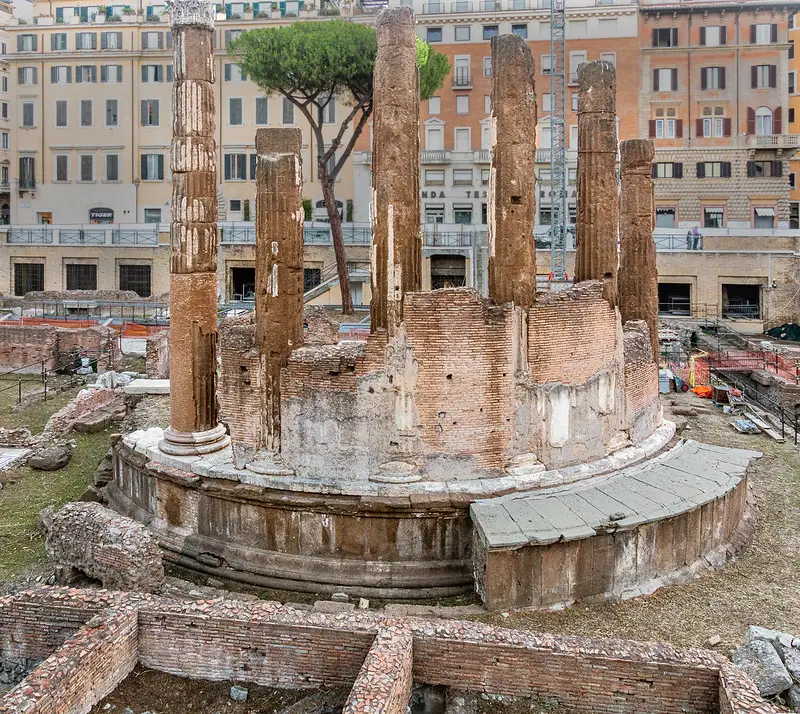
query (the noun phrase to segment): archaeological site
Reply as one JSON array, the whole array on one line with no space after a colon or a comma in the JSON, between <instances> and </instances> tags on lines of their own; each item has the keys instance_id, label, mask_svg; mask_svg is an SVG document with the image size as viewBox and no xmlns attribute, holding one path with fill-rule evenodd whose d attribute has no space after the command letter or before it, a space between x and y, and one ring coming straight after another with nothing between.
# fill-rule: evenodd
<instances>
[{"instance_id":1,"label":"archaeological site","mask_svg":"<svg viewBox=\"0 0 800 714\"><path fill-rule=\"evenodd\" d=\"M324 312L304 309L301 132L294 127L257 130L255 311L217 321L217 165L212 6L196 0L175 0L170 7L174 52L168 429L147 425L116 439L102 505L72 503L44 518L47 551L63 584L79 573L102 587L43 586L0 598L0 713L87 714L138 667L189 678L298 689L348 688L343 712L399 714L437 711L408 705L418 686L441 687L477 695L556 703L548 712L769 714L779 710L743 671L714 651L596 637L555 636L476 622L408 616L381 609L332 607L343 601L426 601L474 594L484 613L552 609L645 596L723 567L747 547L756 527L756 507L747 476L761 453L678 437L659 400L658 290L654 242L653 145L648 139L616 141L616 68L603 60L583 63L579 70L576 281L562 290L537 293L535 221L536 92L534 59L527 44L515 33L493 36L489 200L488 299L469 287L422 291L421 276L419 93L414 12L408 6L383 11L378 18L374 92L370 333L363 339L342 339ZM335 598L324 611L234 597L177 601L160 591L169 567L220 583Z\"/></svg>"}]
</instances>

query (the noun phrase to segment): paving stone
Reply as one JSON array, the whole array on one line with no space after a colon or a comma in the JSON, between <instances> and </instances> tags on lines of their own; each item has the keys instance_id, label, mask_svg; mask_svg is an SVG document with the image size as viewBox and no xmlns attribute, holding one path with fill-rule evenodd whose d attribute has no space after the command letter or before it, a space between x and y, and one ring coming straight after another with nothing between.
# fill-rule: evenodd
<instances>
[{"instance_id":1,"label":"paving stone","mask_svg":"<svg viewBox=\"0 0 800 714\"><path fill-rule=\"evenodd\" d=\"M649 463L639 464L618 471L592 484L578 482L549 489L482 500L471 505L472 520L484 537L489 548L503 549L530 543L547 544L561 539L572 540L590 537L603 530L611 520L620 528L631 527L684 513L725 495L741 481L750 460L760 453L734 449L730 456L722 446L709 449L695 442L688 441Z\"/></svg>"}]
</instances>

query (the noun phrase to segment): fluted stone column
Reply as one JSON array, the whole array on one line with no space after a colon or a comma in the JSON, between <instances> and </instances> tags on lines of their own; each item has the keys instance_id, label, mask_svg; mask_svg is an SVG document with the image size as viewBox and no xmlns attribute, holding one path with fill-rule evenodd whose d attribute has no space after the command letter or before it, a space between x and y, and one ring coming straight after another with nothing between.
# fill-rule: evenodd
<instances>
[{"instance_id":1,"label":"fluted stone column","mask_svg":"<svg viewBox=\"0 0 800 714\"><path fill-rule=\"evenodd\" d=\"M593 61L581 65L578 70L579 96L578 129L578 162L577 167L578 201L576 233L577 246L575 276L576 282L587 280L600 280L604 282L604 297L613 305L617 303L616 286L618 257L617 246L619 219L619 202L616 169L617 146L615 101L616 85L615 69L612 63Z\"/></svg>"},{"instance_id":2,"label":"fluted stone column","mask_svg":"<svg viewBox=\"0 0 800 714\"><path fill-rule=\"evenodd\" d=\"M212 37L215 13L213 5L195 0L175 0L170 6L174 48L174 68L171 167L173 176L171 244L170 315L170 424L159 447L166 453L185 455L213 452L228 445L231 441L219 423L216 390L217 304L217 278L216 274L217 230L215 119Z\"/></svg>"},{"instance_id":3,"label":"fluted stone column","mask_svg":"<svg viewBox=\"0 0 800 714\"><path fill-rule=\"evenodd\" d=\"M621 191L620 196L620 262L618 279L619 307L623 323L629 320L644 320L648 325L654 360L658 361L658 287L655 244L653 239L654 217L654 189L652 175L652 164L654 157L653 141L645 139L634 139L620 142Z\"/></svg>"},{"instance_id":4,"label":"fluted stone column","mask_svg":"<svg viewBox=\"0 0 800 714\"><path fill-rule=\"evenodd\" d=\"M489 258L488 262L489 296L496 304L511 302L524 307L532 306L536 295L536 253L533 231L536 213L535 176L534 172L536 148L535 131L537 116L534 63L529 46L522 38L514 34L494 36L491 41L493 74L492 83L492 162L489 189Z\"/></svg>"},{"instance_id":5,"label":"fluted stone column","mask_svg":"<svg viewBox=\"0 0 800 714\"><path fill-rule=\"evenodd\" d=\"M416 38L413 12L408 6L385 10L378 16L376 29L378 49L374 73L373 168L372 225L373 231L371 280L372 284L371 315L371 330L387 329L392 335L401 324L404 294L421 289L421 254L419 176L419 80L416 62Z\"/></svg>"},{"instance_id":6,"label":"fluted stone column","mask_svg":"<svg viewBox=\"0 0 800 714\"><path fill-rule=\"evenodd\" d=\"M281 421L280 386L280 372L292 351L301 345L303 337L303 223L301 159L301 130L296 128L258 129L256 133L256 295L255 314L256 342L260 351L263 376L262 382L263 448L276 452L280 450Z\"/></svg>"}]
</instances>

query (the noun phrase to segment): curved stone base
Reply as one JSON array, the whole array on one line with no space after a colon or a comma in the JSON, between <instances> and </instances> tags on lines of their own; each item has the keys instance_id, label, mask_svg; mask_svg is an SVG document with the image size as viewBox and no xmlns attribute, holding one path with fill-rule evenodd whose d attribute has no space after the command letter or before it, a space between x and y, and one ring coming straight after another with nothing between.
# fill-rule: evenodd
<instances>
[{"instance_id":1,"label":"curved stone base","mask_svg":"<svg viewBox=\"0 0 800 714\"><path fill-rule=\"evenodd\" d=\"M473 527L469 510L474 501L537 489L546 484L580 482L652 455L674 433L669 423L645 445L630 447L599 461L559 471L509 475L498 479L394 484L311 480L287 475L265 476L233 467L230 448L208 456L171 456L160 451L161 429L132 434L116 444L114 460L115 478L106 490L111 507L147 525L156 536L168 560L195 570L264 587L322 593L341 591L366 597L416 599L458 594L473 589Z\"/></svg>"},{"instance_id":2,"label":"curved stone base","mask_svg":"<svg viewBox=\"0 0 800 714\"><path fill-rule=\"evenodd\" d=\"M555 609L577 602L627 598L651 593L663 585L681 583L707 567L720 567L741 550L753 534L754 512L748 497L747 466L761 453L713 446L689 441L650 461L603 478L565 488L475 502L470 510L475 528L474 554L476 586L488 609L532 608Z\"/></svg>"}]
</instances>

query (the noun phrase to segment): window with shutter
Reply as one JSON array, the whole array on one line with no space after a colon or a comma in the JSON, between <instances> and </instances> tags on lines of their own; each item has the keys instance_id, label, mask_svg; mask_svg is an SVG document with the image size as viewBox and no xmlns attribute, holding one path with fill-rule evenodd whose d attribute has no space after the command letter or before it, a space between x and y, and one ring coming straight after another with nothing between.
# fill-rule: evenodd
<instances>
[{"instance_id":1,"label":"window with shutter","mask_svg":"<svg viewBox=\"0 0 800 714\"><path fill-rule=\"evenodd\" d=\"M81 100L80 108L81 112L81 127L92 127L92 100Z\"/></svg>"},{"instance_id":2,"label":"window with shutter","mask_svg":"<svg viewBox=\"0 0 800 714\"><path fill-rule=\"evenodd\" d=\"M286 125L290 125L295 123L295 107L286 97L282 97L282 124Z\"/></svg>"},{"instance_id":3,"label":"window with shutter","mask_svg":"<svg viewBox=\"0 0 800 714\"><path fill-rule=\"evenodd\" d=\"M86 182L90 182L94 180L93 169L93 164L94 156L89 154L80 155L80 180Z\"/></svg>"},{"instance_id":4,"label":"window with shutter","mask_svg":"<svg viewBox=\"0 0 800 714\"><path fill-rule=\"evenodd\" d=\"M68 109L66 100L58 100L56 103L56 127L66 127L68 124L67 108Z\"/></svg>"},{"instance_id":5,"label":"window with shutter","mask_svg":"<svg viewBox=\"0 0 800 714\"><path fill-rule=\"evenodd\" d=\"M777 135L782 134L782 107L778 106L773 112L773 134Z\"/></svg>"},{"instance_id":6,"label":"window with shutter","mask_svg":"<svg viewBox=\"0 0 800 714\"><path fill-rule=\"evenodd\" d=\"M56 181L63 182L68 181L68 155L56 155Z\"/></svg>"},{"instance_id":7,"label":"window with shutter","mask_svg":"<svg viewBox=\"0 0 800 714\"><path fill-rule=\"evenodd\" d=\"M34 126L34 106L33 102L22 102L22 126L25 128L30 128Z\"/></svg>"},{"instance_id":8,"label":"window with shutter","mask_svg":"<svg viewBox=\"0 0 800 714\"><path fill-rule=\"evenodd\" d=\"M675 138L683 138L683 120L678 118L675 122Z\"/></svg>"},{"instance_id":9,"label":"window with shutter","mask_svg":"<svg viewBox=\"0 0 800 714\"><path fill-rule=\"evenodd\" d=\"M168 64L166 68L166 79L167 83L173 83L174 79L174 77L173 64Z\"/></svg>"},{"instance_id":10,"label":"window with shutter","mask_svg":"<svg viewBox=\"0 0 800 714\"><path fill-rule=\"evenodd\" d=\"M229 124L233 126L238 126L243 125L242 98L229 98Z\"/></svg>"},{"instance_id":11,"label":"window with shutter","mask_svg":"<svg viewBox=\"0 0 800 714\"><path fill-rule=\"evenodd\" d=\"M106 99L106 118L105 123L107 127L116 127L118 124L118 101L115 99Z\"/></svg>"},{"instance_id":12,"label":"window with shutter","mask_svg":"<svg viewBox=\"0 0 800 714\"><path fill-rule=\"evenodd\" d=\"M255 101L255 125L268 125L268 97L257 97Z\"/></svg>"},{"instance_id":13,"label":"window with shutter","mask_svg":"<svg viewBox=\"0 0 800 714\"><path fill-rule=\"evenodd\" d=\"M250 180L254 181L256 177L257 157L256 153L249 154L250 176Z\"/></svg>"},{"instance_id":14,"label":"window with shutter","mask_svg":"<svg viewBox=\"0 0 800 714\"><path fill-rule=\"evenodd\" d=\"M224 154L224 177L226 181L231 179L231 154Z\"/></svg>"},{"instance_id":15,"label":"window with shutter","mask_svg":"<svg viewBox=\"0 0 800 714\"><path fill-rule=\"evenodd\" d=\"M119 181L119 156L116 154L106 154L105 161L106 172L105 179L107 181Z\"/></svg>"},{"instance_id":16,"label":"window with shutter","mask_svg":"<svg viewBox=\"0 0 800 714\"><path fill-rule=\"evenodd\" d=\"M703 162L698 162L696 165L696 174L697 178L704 178L705 176L705 163Z\"/></svg>"}]
</instances>

